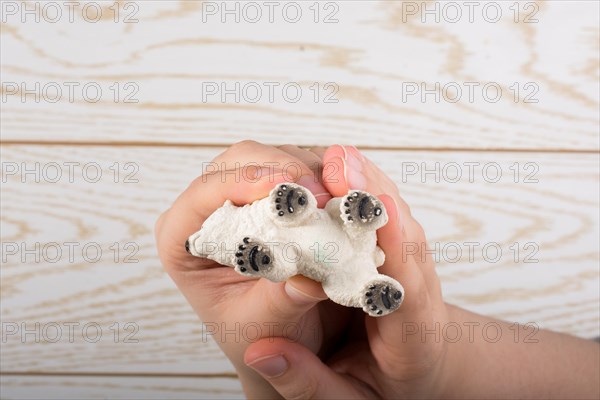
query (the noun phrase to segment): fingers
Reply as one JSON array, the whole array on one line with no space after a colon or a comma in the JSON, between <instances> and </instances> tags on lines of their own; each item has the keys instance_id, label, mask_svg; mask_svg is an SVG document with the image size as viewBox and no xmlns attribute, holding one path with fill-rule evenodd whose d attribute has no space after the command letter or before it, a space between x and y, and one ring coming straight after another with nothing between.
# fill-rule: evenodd
<instances>
[{"instance_id":1,"label":"fingers","mask_svg":"<svg viewBox=\"0 0 600 400\"><path fill-rule=\"evenodd\" d=\"M379 268L379 272L392 277L400 282L404 286L405 292L405 298L399 310L390 315L415 315L428 306L429 300L427 294L428 290L426 286L422 271L412 256L406 255L403 249L403 234L399 222L399 214L393 199L388 195L382 195L378 197L385 205L388 215L388 223L377 231L377 243L381 247L385 254L385 263Z\"/></svg>"},{"instance_id":2,"label":"fingers","mask_svg":"<svg viewBox=\"0 0 600 400\"><path fill-rule=\"evenodd\" d=\"M323 196L330 196L325 187L320 183L320 177L315 177L315 169L311 169L311 164L314 164L314 159L307 157L308 152L290 145L284 146L286 150L249 140L246 140L235 144L222 153L209 163L204 163L204 170L212 172L219 170L235 170L249 167L256 168L268 168L281 171L288 176L290 180L294 177L304 177L302 184L314 194L319 204L325 204L328 199L322 199ZM297 157L301 154L301 158Z\"/></svg>"},{"instance_id":3,"label":"fingers","mask_svg":"<svg viewBox=\"0 0 600 400\"><path fill-rule=\"evenodd\" d=\"M428 258L425 235L421 226L412 216L408 205L399 194L397 186L373 163L352 146L343 146L335 145L330 147L325 151L324 160L323 181L326 188L335 196L343 196L351 189L365 190L375 195L386 194L390 196L399 215L399 223L404 230L402 248L413 257L424 275L428 290L435 300L441 301L441 291L438 278L434 268L434 264ZM333 171L326 177L329 171ZM357 178L358 174L363 176Z\"/></svg>"},{"instance_id":4,"label":"fingers","mask_svg":"<svg viewBox=\"0 0 600 400\"><path fill-rule=\"evenodd\" d=\"M352 384L350 380L335 372L326 365L312 352L299 344L290 342L281 338L264 339L251 344L245 352L244 363L257 372L273 386L284 398L291 399L341 398L345 399L364 398L368 395L363 389Z\"/></svg>"},{"instance_id":5,"label":"fingers","mask_svg":"<svg viewBox=\"0 0 600 400\"><path fill-rule=\"evenodd\" d=\"M355 148L351 146L343 147L335 144L326 150L324 158L325 166L329 163L337 163L341 161L339 173L334 177L339 179L324 180L325 186L336 196L343 196L351 189L365 190L371 194L379 195L390 215L389 222L378 231L378 243L383 249L386 254L386 264L388 268L396 263L405 263L409 260L395 259L387 254L392 253L401 255L402 246L406 236L402 231L402 224L409 223L412 219L408 210L398 194L396 186L388 179L384 179L382 171L374 170L371 163ZM353 175L360 176L360 178L353 178ZM402 204L400 208L397 203ZM382 272L387 268L383 267Z\"/></svg>"},{"instance_id":6,"label":"fingers","mask_svg":"<svg viewBox=\"0 0 600 400\"><path fill-rule=\"evenodd\" d=\"M366 190L368 182L363 172L363 163L359 153L349 151L349 147L344 147L335 145L328 148L325 152L323 158L323 184L334 197L338 197L346 195L349 189Z\"/></svg>"},{"instance_id":7,"label":"fingers","mask_svg":"<svg viewBox=\"0 0 600 400\"><path fill-rule=\"evenodd\" d=\"M399 281L404 286L404 300L400 308L394 312L384 317L367 319L366 326L372 353L382 371L390 371L407 362L414 360L424 360L427 353L426 346L422 346L422 338L421 334L424 329L433 329L434 324L432 311L433 303L431 299L427 281L420 266L411 255L408 255L401 249L405 239L399 223L399 214L392 198L387 195L380 195L380 199L384 204L388 213L389 220L387 224L378 230L378 244L383 250L386 256L385 263L379 270L383 274L390 276Z\"/></svg>"},{"instance_id":8,"label":"fingers","mask_svg":"<svg viewBox=\"0 0 600 400\"><path fill-rule=\"evenodd\" d=\"M323 289L320 283L319 283L301 275L297 275L289 279L285 284L284 289L288 297L297 303L315 303L324 300L328 298Z\"/></svg>"},{"instance_id":9,"label":"fingers","mask_svg":"<svg viewBox=\"0 0 600 400\"><path fill-rule=\"evenodd\" d=\"M407 205L399 195L398 189L394 182L390 179L374 164L353 146L344 146L334 145L325 150L323 161L324 163L323 176L323 181L325 186L336 196L344 196L349 189L365 190L376 195L384 193L392 195L397 204L400 206L401 215L405 214L410 215L410 211Z\"/></svg>"},{"instance_id":10,"label":"fingers","mask_svg":"<svg viewBox=\"0 0 600 400\"><path fill-rule=\"evenodd\" d=\"M380 197L386 207L386 210L390 210L397 217L389 219L388 223L377 231L378 245L383 249L386 256L384 265L380 268L380 272L387 274L392 274L390 266L401 265L408 263L414 264L419 270L424 281L426 291L434 302L442 300L439 278L435 272L434 264L427 261L423 256L427 254L426 241L424 233L419 223L407 213L402 214L394 197L385 194Z\"/></svg>"},{"instance_id":11,"label":"fingers","mask_svg":"<svg viewBox=\"0 0 600 400\"><path fill-rule=\"evenodd\" d=\"M311 170L320 184L322 184L322 168L323 170L322 159L318 155L310 151L302 149L299 147L294 145L286 144L287 145L278 146L278 149L298 159ZM332 197L324 186L321 186L322 190L318 193L313 192L317 200L317 207L323 208L325 205Z\"/></svg>"},{"instance_id":12,"label":"fingers","mask_svg":"<svg viewBox=\"0 0 600 400\"><path fill-rule=\"evenodd\" d=\"M323 160L325 152L327 148L322 146L315 146L317 147L312 147L307 151L309 151L315 154L319 157L319 159Z\"/></svg>"},{"instance_id":13,"label":"fingers","mask_svg":"<svg viewBox=\"0 0 600 400\"><path fill-rule=\"evenodd\" d=\"M322 159L318 155L313 152L306 150L294 145L286 144L287 145L278 146L278 150L279 149L297 158L305 164L315 175L319 175L322 168Z\"/></svg>"},{"instance_id":14,"label":"fingers","mask_svg":"<svg viewBox=\"0 0 600 400\"><path fill-rule=\"evenodd\" d=\"M379 269L380 272L397 280L403 285L405 291L403 303L397 311L385 317L377 319L379 332L386 344L405 346L407 343L400 343L397 339L397 327L406 321L418 322L428 318L430 314L431 302L426 281L422 270L413 257L403 251L404 236L399 221L399 213L393 199L388 195L382 195L378 197L384 204L388 213L388 223L377 231L378 243L386 255L385 262Z\"/></svg>"},{"instance_id":15,"label":"fingers","mask_svg":"<svg viewBox=\"0 0 600 400\"><path fill-rule=\"evenodd\" d=\"M254 317L260 320L286 322L291 322L298 321L302 316L319 302L328 298L322 288L321 284L308 278L299 275L291 278L286 283L274 283L264 279L259 279L256 283L246 294L247 298L245 304L249 304L248 302L261 304L263 306L258 310L251 311L245 310L239 310L246 315L254 314Z\"/></svg>"},{"instance_id":16,"label":"fingers","mask_svg":"<svg viewBox=\"0 0 600 400\"><path fill-rule=\"evenodd\" d=\"M339 179L324 179L324 184L335 197L345 195L349 189L365 190L380 197L388 212L389 222L377 231L378 244L383 250L386 256L384 265L379 268L380 272L396 279L404 286L405 296L402 306L395 312L385 317L374 319L367 319L367 330L372 341L374 354L384 356L389 349L399 357L404 356L412 351L420 352L421 346L410 347L407 342L420 340L420 336L409 336L405 342L398 340L398 333L403 324L416 324L420 327L420 322L430 323L432 302L432 295L436 301L441 299L438 279L432 266L415 259L423 249L419 247L416 251L409 252L405 244L410 239L415 246L419 241L423 247L425 243L424 234L419 224L412 218L408 206L399 195L396 185L388 178L371 162L353 147L332 146L326 150L324 157L324 175L330 162L336 165L339 171L330 177Z\"/></svg>"}]
</instances>

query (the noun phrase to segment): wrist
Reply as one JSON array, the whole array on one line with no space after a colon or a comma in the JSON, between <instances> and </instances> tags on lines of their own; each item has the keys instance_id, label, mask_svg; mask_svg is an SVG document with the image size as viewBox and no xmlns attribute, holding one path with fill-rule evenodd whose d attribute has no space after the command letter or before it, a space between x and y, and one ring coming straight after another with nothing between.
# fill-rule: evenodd
<instances>
[{"instance_id":1,"label":"wrist","mask_svg":"<svg viewBox=\"0 0 600 400\"><path fill-rule=\"evenodd\" d=\"M462 334L458 341L447 341L445 355L442 364L442 369L440 375L440 389L437 394L437 398L444 399L461 397L464 388L467 383L465 379L466 376L465 371L473 359L473 354L478 354L477 341L471 341ZM466 311L453 305L445 303L449 322L458 324L463 328L463 322L467 320L466 315Z\"/></svg>"}]
</instances>

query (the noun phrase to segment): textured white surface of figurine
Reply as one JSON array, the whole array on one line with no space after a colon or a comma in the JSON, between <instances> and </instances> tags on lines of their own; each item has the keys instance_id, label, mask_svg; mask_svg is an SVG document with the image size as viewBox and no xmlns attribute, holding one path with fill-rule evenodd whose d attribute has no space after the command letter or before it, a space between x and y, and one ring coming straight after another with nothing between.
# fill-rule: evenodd
<instances>
[{"instance_id":1,"label":"textured white surface of figurine","mask_svg":"<svg viewBox=\"0 0 600 400\"><path fill-rule=\"evenodd\" d=\"M234 267L237 272L246 276L263 277L275 282L283 281L295 275L300 274L322 283L324 291L332 301L345 306L360 307L371 316L383 316L397 309L403 300L404 290L396 280L377 271L384 261L384 252L377 246L376 230L387 223L387 215L383 203L374 196L362 191L352 190L345 196L331 199L324 209L319 209L312 193L303 187L293 183L285 183L277 186L270 192L269 196L242 207L235 206L228 200L205 221L199 231L190 236L186 242L186 250L195 256L211 259L221 264Z\"/></svg>"}]
</instances>

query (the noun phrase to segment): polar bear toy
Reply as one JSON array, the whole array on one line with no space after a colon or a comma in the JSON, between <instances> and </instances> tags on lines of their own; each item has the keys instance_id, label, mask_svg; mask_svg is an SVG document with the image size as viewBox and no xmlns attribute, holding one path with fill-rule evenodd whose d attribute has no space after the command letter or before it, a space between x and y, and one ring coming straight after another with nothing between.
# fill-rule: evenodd
<instances>
[{"instance_id":1,"label":"polar bear toy","mask_svg":"<svg viewBox=\"0 0 600 400\"><path fill-rule=\"evenodd\" d=\"M377 245L376 230L387 223L388 217L383 203L374 196L362 191L352 190L345 196L331 199L324 209L317 208L317 201L308 189L293 183L284 183L276 186L267 197L239 208L228 200L205 221L200 230L189 237L185 244L186 250L192 255L213 260L221 264L231 266L241 275L265 278L275 282L283 281L295 275L300 274L321 283L325 292L332 301L345 306L360 307L368 314L375 317L388 314L397 309L403 301L404 289L394 278L378 273L377 268L383 264L385 255Z\"/></svg>"}]
</instances>

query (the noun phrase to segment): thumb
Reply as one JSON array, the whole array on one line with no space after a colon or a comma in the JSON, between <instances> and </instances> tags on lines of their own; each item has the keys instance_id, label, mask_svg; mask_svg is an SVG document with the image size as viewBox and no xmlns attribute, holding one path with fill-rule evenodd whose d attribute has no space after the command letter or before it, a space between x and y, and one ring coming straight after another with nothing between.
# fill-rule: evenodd
<instances>
[{"instance_id":1,"label":"thumb","mask_svg":"<svg viewBox=\"0 0 600 400\"><path fill-rule=\"evenodd\" d=\"M260 319L268 321L297 321L308 311L312 308L319 302L328 298L323 290L321 284L303 276L298 275L289 279L284 283L274 283L265 279L260 279L249 292L248 295L255 299L261 299L261 303L267 306L261 309Z\"/></svg>"},{"instance_id":2,"label":"thumb","mask_svg":"<svg viewBox=\"0 0 600 400\"><path fill-rule=\"evenodd\" d=\"M265 338L250 345L245 352L244 360L245 364L257 372L272 385L275 390L285 398L302 399L327 398L341 398L345 399L364 398L365 394L352 385L349 380L335 372L326 365L312 352L298 343L294 343L282 338Z\"/></svg>"}]
</instances>

